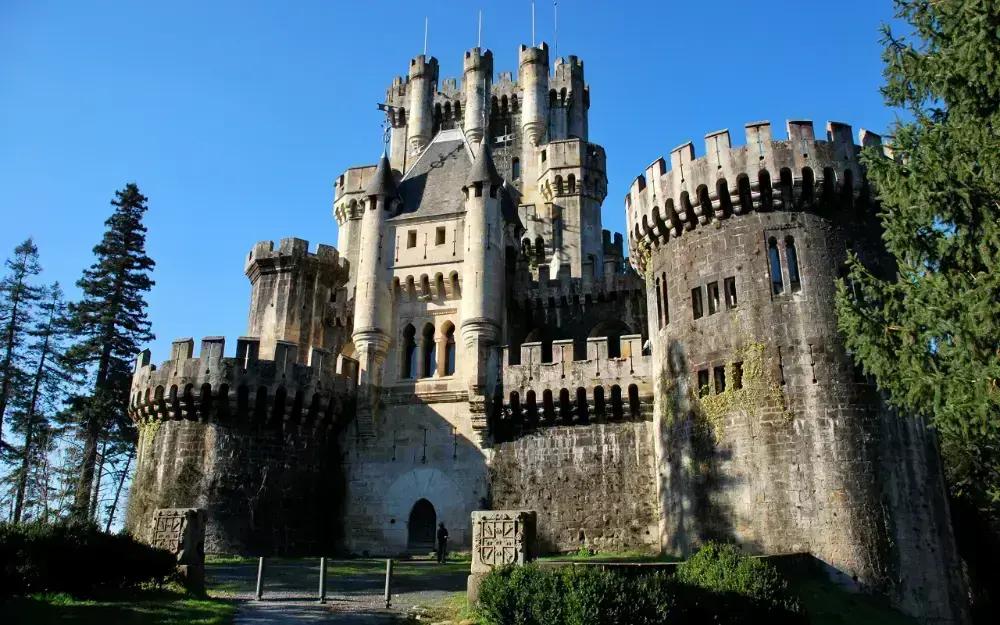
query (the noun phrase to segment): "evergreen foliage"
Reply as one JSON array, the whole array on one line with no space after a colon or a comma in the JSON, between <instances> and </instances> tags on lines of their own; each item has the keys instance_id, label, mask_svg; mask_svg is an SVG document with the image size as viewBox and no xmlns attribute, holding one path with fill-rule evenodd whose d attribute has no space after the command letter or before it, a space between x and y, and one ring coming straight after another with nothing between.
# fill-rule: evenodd
<instances>
[{"instance_id":1,"label":"evergreen foliage","mask_svg":"<svg viewBox=\"0 0 1000 625\"><path fill-rule=\"evenodd\" d=\"M6 261L7 272L0 282L0 339L2 343L0 354L0 451L11 451L12 447L3 440L3 427L12 399L24 393L29 377L25 360L24 348L32 319L33 309L41 296L39 288L32 284L32 279L41 273L38 257L38 249L30 237L15 248L13 256Z\"/></svg>"},{"instance_id":2,"label":"evergreen foliage","mask_svg":"<svg viewBox=\"0 0 1000 625\"><path fill-rule=\"evenodd\" d=\"M147 206L147 199L133 182L116 192L112 205L115 211L105 223L107 228L102 240L94 249L96 260L77 283L82 291L82 300L70 306L72 325L80 340L68 351L69 362L88 371L90 393L74 398L73 409L81 433L82 461L73 504L73 515L79 519L91 519L96 512L103 459L134 444L135 433L128 420L127 407L134 358L141 345L153 339L146 313L145 294L154 284L150 276L154 263L145 253L146 229L142 222Z\"/></svg>"}]
</instances>

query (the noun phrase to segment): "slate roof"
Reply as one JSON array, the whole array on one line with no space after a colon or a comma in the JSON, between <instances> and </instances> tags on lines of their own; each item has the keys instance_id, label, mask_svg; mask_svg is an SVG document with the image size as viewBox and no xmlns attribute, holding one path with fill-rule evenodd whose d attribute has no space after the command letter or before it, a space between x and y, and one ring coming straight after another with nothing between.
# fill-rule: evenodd
<instances>
[{"instance_id":1,"label":"slate roof","mask_svg":"<svg viewBox=\"0 0 1000 625\"><path fill-rule=\"evenodd\" d=\"M500 182L501 178L496 169L488 143L484 142L478 148L479 152L466 178L466 184L470 186L478 182L488 182L496 184Z\"/></svg>"},{"instance_id":2,"label":"slate roof","mask_svg":"<svg viewBox=\"0 0 1000 625\"><path fill-rule=\"evenodd\" d=\"M375 173L365 191L365 196L380 195L385 195L391 197L395 197L397 190L396 185L394 180L390 163L385 153L383 152Z\"/></svg>"},{"instance_id":3,"label":"slate roof","mask_svg":"<svg viewBox=\"0 0 1000 625\"><path fill-rule=\"evenodd\" d=\"M402 201L399 209L394 217L435 216L465 211L463 187L472 163L467 145L461 129L440 131L399 183L398 188Z\"/></svg>"}]
</instances>

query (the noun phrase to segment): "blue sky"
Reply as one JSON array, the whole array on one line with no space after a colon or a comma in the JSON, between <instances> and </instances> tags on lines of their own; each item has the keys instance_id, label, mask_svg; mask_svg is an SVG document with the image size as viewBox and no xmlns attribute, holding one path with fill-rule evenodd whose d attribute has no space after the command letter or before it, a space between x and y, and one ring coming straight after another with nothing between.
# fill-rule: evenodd
<instances>
[{"instance_id":1,"label":"blue sky","mask_svg":"<svg viewBox=\"0 0 1000 625\"><path fill-rule=\"evenodd\" d=\"M6 256L29 234L38 242L47 280L60 280L74 297L73 283L92 260L91 249L100 238L113 191L134 180L150 199L148 253L157 261L156 284L148 299L155 333L154 360L166 359L172 338L223 334L231 342L245 331L249 286L243 274L243 258L255 241L292 236L335 244L337 227L331 216L333 179L348 166L375 162L381 150L380 116L374 107L395 75L405 73L409 58L422 51L424 16L430 20L429 52L439 58L442 78L460 75L462 51L475 45L477 10L484 9L484 45L494 50L496 71L516 71L517 46L531 40L530 2L239 2L49 2L41 0L2 0L0 14L0 255ZM590 139L607 147L609 196L604 205L604 227L621 231L624 219L622 199L632 178L654 159L690 139L700 154L705 133L728 126L740 144L745 122L769 118L782 137L785 118L813 118L819 135L827 119L884 131L896 117L881 100L880 24L892 18L890 0L797 1L609 2L559 1L558 53L581 56L591 88ZM554 42L552 3L537 1L537 39Z\"/></svg>"}]
</instances>

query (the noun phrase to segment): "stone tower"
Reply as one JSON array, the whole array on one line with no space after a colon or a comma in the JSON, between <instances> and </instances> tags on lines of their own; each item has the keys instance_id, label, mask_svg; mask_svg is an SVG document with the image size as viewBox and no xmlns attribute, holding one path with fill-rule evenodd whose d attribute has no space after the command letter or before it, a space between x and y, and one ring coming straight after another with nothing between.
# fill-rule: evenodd
<instances>
[{"instance_id":1,"label":"stone tower","mask_svg":"<svg viewBox=\"0 0 1000 625\"><path fill-rule=\"evenodd\" d=\"M662 543L667 550L685 554L707 537L735 540L765 554L808 550L851 581L889 593L909 613L952 622L961 590L934 438L922 423L892 415L870 383L856 370L838 334L834 306L835 284L850 248L875 272L893 272L894 264L881 245L879 224L849 125L828 123L825 140L815 138L811 121L789 121L786 140L775 140L767 121L746 125L746 145L732 147L728 130L706 135L704 157L696 159L690 142L671 151L669 168L663 159L656 160L632 185L625 202L634 262L645 277L653 352ZM879 144L878 136L862 131L861 145Z\"/></svg>"}]
</instances>

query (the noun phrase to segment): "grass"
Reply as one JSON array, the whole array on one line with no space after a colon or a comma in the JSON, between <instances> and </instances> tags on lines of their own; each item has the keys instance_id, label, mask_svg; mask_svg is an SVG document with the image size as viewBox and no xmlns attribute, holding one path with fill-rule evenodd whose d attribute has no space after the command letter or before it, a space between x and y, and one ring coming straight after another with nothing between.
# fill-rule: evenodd
<instances>
[{"instance_id":1,"label":"grass","mask_svg":"<svg viewBox=\"0 0 1000 625\"><path fill-rule=\"evenodd\" d=\"M791 588L800 598L809 616L811 625L917 625L917 621L906 616L892 608L884 599L869 595L850 592L819 576L789 580Z\"/></svg>"},{"instance_id":2,"label":"grass","mask_svg":"<svg viewBox=\"0 0 1000 625\"><path fill-rule=\"evenodd\" d=\"M5 600L0 605L0 621L12 624L107 625L111 623L125 625L226 625L231 623L235 608L233 604L216 600L197 598L174 586L159 590L144 590L117 597L94 599L80 599L64 593L45 593Z\"/></svg>"},{"instance_id":3,"label":"grass","mask_svg":"<svg viewBox=\"0 0 1000 625\"><path fill-rule=\"evenodd\" d=\"M420 622L426 622L451 621L455 623L465 620L477 621L474 610L469 607L465 592L456 592L439 601L426 605L420 615Z\"/></svg>"}]
</instances>

